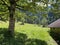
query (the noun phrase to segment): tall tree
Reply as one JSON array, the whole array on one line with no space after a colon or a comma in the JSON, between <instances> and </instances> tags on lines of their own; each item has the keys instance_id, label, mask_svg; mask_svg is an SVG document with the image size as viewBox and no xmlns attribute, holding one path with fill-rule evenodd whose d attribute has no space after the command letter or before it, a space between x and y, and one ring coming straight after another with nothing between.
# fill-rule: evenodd
<instances>
[{"instance_id":1,"label":"tall tree","mask_svg":"<svg viewBox=\"0 0 60 45\"><path fill-rule=\"evenodd\" d=\"M47 4L46 1L48 0L42 0L44 1L38 0L34 0L30 1L26 0L0 0L0 4L2 4L0 6L4 7L4 10L2 11L5 11L9 12L9 25L8 29L10 34L13 36L14 34L15 22L15 10L17 9L21 10L25 10L35 12L35 10L36 10L38 6L37 5L38 3L36 2L42 2L46 4ZM6 10L5 9L6 6Z\"/></svg>"},{"instance_id":2,"label":"tall tree","mask_svg":"<svg viewBox=\"0 0 60 45\"><path fill-rule=\"evenodd\" d=\"M18 0L1 0L1 2L0 2L3 7L5 6L6 6L7 9L6 9L9 13L9 25L8 30L9 32L13 37L14 33L15 21L15 14L16 2ZM3 5L4 5L4 6L3 6Z\"/></svg>"},{"instance_id":3,"label":"tall tree","mask_svg":"<svg viewBox=\"0 0 60 45\"><path fill-rule=\"evenodd\" d=\"M11 34L13 35L14 33L15 21L15 13L16 1L15 0L11 1L13 0L9 0L10 4L10 7L8 7L9 13L9 29L8 29Z\"/></svg>"}]
</instances>

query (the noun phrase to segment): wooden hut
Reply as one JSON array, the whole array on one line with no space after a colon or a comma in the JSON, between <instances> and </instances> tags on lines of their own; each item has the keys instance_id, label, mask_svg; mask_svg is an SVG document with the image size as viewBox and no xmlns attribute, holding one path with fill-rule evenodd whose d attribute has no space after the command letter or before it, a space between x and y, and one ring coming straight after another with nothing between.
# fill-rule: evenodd
<instances>
[{"instance_id":1,"label":"wooden hut","mask_svg":"<svg viewBox=\"0 0 60 45\"><path fill-rule=\"evenodd\" d=\"M59 19L55 21L49 25L47 26L50 27L51 31L55 33L60 34L60 19Z\"/></svg>"},{"instance_id":2,"label":"wooden hut","mask_svg":"<svg viewBox=\"0 0 60 45\"><path fill-rule=\"evenodd\" d=\"M47 26L50 27L51 31L50 30L50 34L55 40L58 44L59 45L60 45L60 19L59 19L55 21L49 25Z\"/></svg>"}]
</instances>

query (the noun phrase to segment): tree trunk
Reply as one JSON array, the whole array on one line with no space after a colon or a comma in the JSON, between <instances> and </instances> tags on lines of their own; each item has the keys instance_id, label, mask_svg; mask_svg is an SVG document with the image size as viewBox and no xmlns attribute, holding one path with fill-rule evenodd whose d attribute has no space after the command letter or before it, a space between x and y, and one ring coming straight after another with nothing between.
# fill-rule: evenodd
<instances>
[{"instance_id":1,"label":"tree trunk","mask_svg":"<svg viewBox=\"0 0 60 45\"><path fill-rule=\"evenodd\" d=\"M9 32L11 35L12 37L14 35L14 31L15 23L15 5L16 7L15 3L16 5L15 0L9 0L10 2L9 13L10 13L9 18L9 29L8 27Z\"/></svg>"}]
</instances>

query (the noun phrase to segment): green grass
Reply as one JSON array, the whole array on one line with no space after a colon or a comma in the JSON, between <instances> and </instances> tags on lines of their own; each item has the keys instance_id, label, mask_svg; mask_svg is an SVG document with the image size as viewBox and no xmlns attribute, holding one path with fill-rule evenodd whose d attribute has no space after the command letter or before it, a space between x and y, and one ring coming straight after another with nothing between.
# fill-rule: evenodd
<instances>
[{"instance_id":1,"label":"green grass","mask_svg":"<svg viewBox=\"0 0 60 45\"><path fill-rule=\"evenodd\" d=\"M15 28L15 32L18 32L16 33L17 37L16 35L15 38L16 44L13 45L56 45L56 43L55 42L49 34L48 31L51 29L47 28L44 28L34 24L29 24L25 23L25 25L20 25L20 21L19 23L16 23ZM0 21L0 28L8 28L8 23L3 23L5 22L1 23ZM7 45L9 45L8 42ZM17 35L17 33L18 33L18 34ZM22 40L22 38L23 38L23 39ZM26 41L25 42L25 40L26 40ZM19 42L19 43L18 44L18 42ZM12 44L11 43L11 45L12 45Z\"/></svg>"}]
</instances>

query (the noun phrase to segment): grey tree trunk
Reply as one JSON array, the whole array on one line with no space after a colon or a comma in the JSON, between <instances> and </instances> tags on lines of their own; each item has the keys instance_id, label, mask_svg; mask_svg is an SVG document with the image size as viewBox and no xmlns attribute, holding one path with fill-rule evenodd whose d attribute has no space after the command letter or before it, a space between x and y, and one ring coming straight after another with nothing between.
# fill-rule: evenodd
<instances>
[{"instance_id":1,"label":"grey tree trunk","mask_svg":"<svg viewBox=\"0 0 60 45\"><path fill-rule=\"evenodd\" d=\"M14 35L14 31L15 23L15 5L16 7L15 3L16 5L15 0L9 0L10 2L9 13L10 13L9 18L9 29L8 27L9 33L13 36Z\"/></svg>"}]
</instances>

